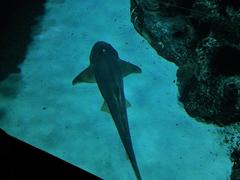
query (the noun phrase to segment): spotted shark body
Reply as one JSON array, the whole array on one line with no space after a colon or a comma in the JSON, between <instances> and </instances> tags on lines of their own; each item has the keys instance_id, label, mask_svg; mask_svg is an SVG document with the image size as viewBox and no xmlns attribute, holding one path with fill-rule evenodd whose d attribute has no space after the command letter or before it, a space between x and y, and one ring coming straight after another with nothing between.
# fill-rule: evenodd
<instances>
[{"instance_id":1,"label":"spotted shark body","mask_svg":"<svg viewBox=\"0 0 240 180\"><path fill-rule=\"evenodd\" d=\"M99 42L96 42L91 51L90 56L90 65L78 75L73 79L72 84L74 85L78 83L85 82L93 83L96 82L101 93L105 101L104 102L102 108L103 111L110 112L116 126L122 142L130 161L136 176L138 180L141 180L141 177L133 149L131 137L129 129L127 113L126 108L127 104L124 93L123 77L128 75L132 73L141 73L141 69L135 65L120 59L116 50L109 44L100 40Z\"/></svg>"}]
</instances>

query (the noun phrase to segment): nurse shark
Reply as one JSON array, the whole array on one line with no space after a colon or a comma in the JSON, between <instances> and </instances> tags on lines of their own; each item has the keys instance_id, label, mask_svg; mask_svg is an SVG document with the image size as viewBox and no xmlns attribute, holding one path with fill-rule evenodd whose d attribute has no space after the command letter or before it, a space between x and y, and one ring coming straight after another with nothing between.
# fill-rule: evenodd
<instances>
[{"instance_id":1,"label":"nurse shark","mask_svg":"<svg viewBox=\"0 0 240 180\"><path fill-rule=\"evenodd\" d=\"M120 138L125 149L132 166L137 179L141 180L141 177L137 163L132 145L131 135L129 129L127 113L126 108L129 104L125 98L124 92L123 77L124 77L132 73L141 73L141 69L137 66L125 61L120 59L117 51L108 43L101 41L97 41L94 45L91 51L90 56L90 65L73 79L72 84L74 85L83 82L94 83L96 82L101 93L104 99L104 102L101 109L103 111L109 112L111 115L117 128Z\"/></svg>"}]
</instances>

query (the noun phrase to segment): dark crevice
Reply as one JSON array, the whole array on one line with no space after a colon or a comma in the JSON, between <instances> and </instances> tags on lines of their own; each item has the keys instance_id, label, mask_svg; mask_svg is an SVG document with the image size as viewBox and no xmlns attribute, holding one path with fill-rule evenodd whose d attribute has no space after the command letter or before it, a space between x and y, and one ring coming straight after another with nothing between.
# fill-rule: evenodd
<instances>
[{"instance_id":1,"label":"dark crevice","mask_svg":"<svg viewBox=\"0 0 240 180\"><path fill-rule=\"evenodd\" d=\"M226 10L228 6L233 8L233 10L237 10L235 11L239 10L240 6L240 1L238 0L219 0L217 1L219 6L219 10L220 14L225 15L227 15Z\"/></svg>"},{"instance_id":2,"label":"dark crevice","mask_svg":"<svg viewBox=\"0 0 240 180\"><path fill-rule=\"evenodd\" d=\"M231 76L240 75L240 62L239 64L240 58L240 50L227 46L221 46L216 50L215 54L211 60L209 66L212 73L217 76L220 75L227 76Z\"/></svg>"},{"instance_id":3,"label":"dark crevice","mask_svg":"<svg viewBox=\"0 0 240 180\"><path fill-rule=\"evenodd\" d=\"M181 7L181 13L185 15L190 15L191 13L192 8L193 4L193 1L191 0L178 0L177 2L177 6Z\"/></svg>"},{"instance_id":4,"label":"dark crevice","mask_svg":"<svg viewBox=\"0 0 240 180\"><path fill-rule=\"evenodd\" d=\"M203 39L208 36L211 31L211 26L213 25L209 22L204 22L200 23L199 20L198 20L194 18L190 18L190 20L191 24L197 33L197 35L196 33L198 39Z\"/></svg>"},{"instance_id":5,"label":"dark crevice","mask_svg":"<svg viewBox=\"0 0 240 180\"><path fill-rule=\"evenodd\" d=\"M192 42L190 47L188 47L188 48L193 50L194 52L197 47L198 47L199 43L200 42L207 37L208 37L211 31L211 28L212 24L207 22L204 22L200 23L199 20L198 20L194 18L190 18L190 22L194 30L195 34L195 40Z\"/></svg>"},{"instance_id":6,"label":"dark crevice","mask_svg":"<svg viewBox=\"0 0 240 180\"><path fill-rule=\"evenodd\" d=\"M175 38L183 37L185 34L185 32L183 31L177 31L175 32L171 35Z\"/></svg>"},{"instance_id":7,"label":"dark crevice","mask_svg":"<svg viewBox=\"0 0 240 180\"><path fill-rule=\"evenodd\" d=\"M237 99L238 95L238 89L236 85L232 83L231 83L227 85L225 85L224 90L222 105L222 109L223 111L232 112L233 115L235 111L238 111L235 109L235 105L237 104L238 97Z\"/></svg>"}]
</instances>

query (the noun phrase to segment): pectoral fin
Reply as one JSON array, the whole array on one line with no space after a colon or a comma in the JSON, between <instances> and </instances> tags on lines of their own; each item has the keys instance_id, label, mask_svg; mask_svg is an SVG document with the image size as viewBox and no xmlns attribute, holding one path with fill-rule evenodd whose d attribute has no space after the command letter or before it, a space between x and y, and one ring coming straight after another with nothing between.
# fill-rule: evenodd
<instances>
[{"instance_id":1,"label":"pectoral fin","mask_svg":"<svg viewBox=\"0 0 240 180\"><path fill-rule=\"evenodd\" d=\"M123 77L124 77L130 74L135 73L140 73L142 72L141 68L140 68L137 66L131 63L127 62L123 60L119 60L119 63Z\"/></svg>"},{"instance_id":2,"label":"pectoral fin","mask_svg":"<svg viewBox=\"0 0 240 180\"><path fill-rule=\"evenodd\" d=\"M84 82L89 83L94 83L96 82L94 74L91 66L88 67L80 73L73 79L72 84L73 85L77 84L78 83Z\"/></svg>"}]
</instances>

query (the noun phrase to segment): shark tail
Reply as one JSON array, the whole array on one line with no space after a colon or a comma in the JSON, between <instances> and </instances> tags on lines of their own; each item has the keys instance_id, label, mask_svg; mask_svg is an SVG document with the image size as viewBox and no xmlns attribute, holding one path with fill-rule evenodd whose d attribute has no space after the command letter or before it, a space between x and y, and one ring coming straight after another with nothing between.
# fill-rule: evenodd
<instances>
[{"instance_id":1,"label":"shark tail","mask_svg":"<svg viewBox=\"0 0 240 180\"><path fill-rule=\"evenodd\" d=\"M138 166L136 161L135 156L132 158L129 156L130 161L134 171L135 175L137 179L138 180L142 180Z\"/></svg>"}]
</instances>

